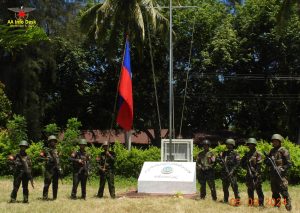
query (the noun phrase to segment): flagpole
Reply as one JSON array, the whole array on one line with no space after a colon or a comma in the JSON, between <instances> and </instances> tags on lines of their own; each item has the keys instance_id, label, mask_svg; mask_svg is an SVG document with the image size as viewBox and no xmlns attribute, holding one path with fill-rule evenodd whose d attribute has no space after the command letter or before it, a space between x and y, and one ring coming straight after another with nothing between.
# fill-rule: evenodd
<instances>
[{"instance_id":1,"label":"flagpole","mask_svg":"<svg viewBox=\"0 0 300 213\"><path fill-rule=\"evenodd\" d=\"M173 98L173 56L172 37L172 0L170 0L169 13L169 17L170 21L169 25L170 27L169 32L170 36L169 41L169 52L170 50L169 57L169 161L173 161L172 154L172 138L173 128L172 130L173 124L173 106L172 108Z\"/></svg>"}]
</instances>

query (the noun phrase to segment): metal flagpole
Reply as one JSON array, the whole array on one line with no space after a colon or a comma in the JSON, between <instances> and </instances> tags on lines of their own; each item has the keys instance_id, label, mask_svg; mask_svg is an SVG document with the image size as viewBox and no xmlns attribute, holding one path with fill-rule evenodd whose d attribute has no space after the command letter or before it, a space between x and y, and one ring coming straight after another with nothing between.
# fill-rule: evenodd
<instances>
[{"instance_id":1,"label":"metal flagpole","mask_svg":"<svg viewBox=\"0 0 300 213\"><path fill-rule=\"evenodd\" d=\"M173 109L172 105L173 101L172 102L173 96L173 56L172 37L172 0L170 0L169 13L169 21L170 19L169 28L169 46L170 44L169 49L170 53L169 54L169 161L173 161L172 152L172 145L173 121Z\"/></svg>"}]
</instances>

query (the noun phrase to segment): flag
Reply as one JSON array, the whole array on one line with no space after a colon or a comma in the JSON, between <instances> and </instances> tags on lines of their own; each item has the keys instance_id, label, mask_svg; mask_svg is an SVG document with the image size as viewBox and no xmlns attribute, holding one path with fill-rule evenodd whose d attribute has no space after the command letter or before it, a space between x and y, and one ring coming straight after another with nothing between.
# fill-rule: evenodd
<instances>
[{"instance_id":1,"label":"flag","mask_svg":"<svg viewBox=\"0 0 300 213\"><path fill-rule=\"evenodd\" d=\"M132 75L130 61L130 51L129 42L127 38L126 41L125 50L124 54L123 63L121 68L121 72L119 85L118 92L118 109L117 122L123 129L127 131L131 130L133 121L133 107L132 86Z\"/></svg>"}]
</instances>

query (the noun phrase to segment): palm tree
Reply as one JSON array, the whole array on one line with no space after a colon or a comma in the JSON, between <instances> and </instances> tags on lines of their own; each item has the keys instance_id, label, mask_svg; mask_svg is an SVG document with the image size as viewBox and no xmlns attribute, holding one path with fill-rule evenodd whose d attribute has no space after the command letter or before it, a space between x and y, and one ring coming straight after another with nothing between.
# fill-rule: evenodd
<instances>
[{"instance_id":1,"label":"palm tree","mask_svg":"<svg viewBox=\"0 0 300 213\"><path fill-rule=\"evenodd\" d=\"M96 4L83 13L81 21L81 28L97 41L100 42L108 39L110 46L110 50L114 50L117 44L117 39L122 33L124 37L128 35L131 41L136 41L136 45L141 49L145 36L145 20L149 20L149 23L155 31L158 30L162 31L166 28L168 21L159 11L159 7L155 0L106 0L102 3Z\"/></svg>"}]
</instances>

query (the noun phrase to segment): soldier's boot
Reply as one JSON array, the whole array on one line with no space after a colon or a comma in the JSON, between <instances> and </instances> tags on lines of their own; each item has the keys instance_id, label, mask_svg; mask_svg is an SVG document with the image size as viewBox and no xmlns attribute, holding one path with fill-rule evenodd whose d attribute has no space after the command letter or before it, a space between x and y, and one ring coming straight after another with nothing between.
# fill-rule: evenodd
<instances>
[{"instance_id":1,"label":"soldier's boot","mask_svg":"<svg viewBox=\"0 0 300 213\"><path fill-rule=\"evenodd\" d=\"M75 184L73 180L73 185L71 195L71 197L69 198L73 199L77 199L77 195L76 197L77 193L77 188L78 184L76 182Z\"/></svg>"},{"instance_id":2,"label":"soldier's boot","mask_svg":"<svg viewBox=\"0 0 300 213\"><path fill-rule=\"evenodd\" d=\"M14 193L14 190L11 194L11 198L9 202L10 203L15 203L16 202L16 198L17 194Z\"/></svg>"},{"instance_id":3,"label":"soldier's boot","mask_svg":"<svg viewBox=\"0 0 300 213\"><path fill-rule=\"evenodd\" d=\"M76 191L75 194L72 190L71 197L70 198L75 200L76 199L77 199L76 193L77 195Z\"/></svg>"},{"instance_id":4,"label":"soldier's boot","mask_svg":"<svg viewBox=\"0 0 300 213\"><path fill-rule=\"evenodd\" d=\"M260 186L256 188L257 193L258 197L259 206L262 207L264 206L264 195L262 190L261 183Z\"/></svg>"},{"instance_id":5,"label":"soldier's boot","mask_svg":"<svg viewBox=\"0 0 300 213\"><path fill-rule=\"evenodd\" d=\"M217 199L216 191L215 190L211 190L211 192L212 200L216 201Z\"/></svg>"},{"instance_id":6,"label":"soldier's boot","mask_svg":"<svg viewBox=\"0 0 300 213\"><path fill-rule=\"evenodd\" d=\"M287 211L291 211L292 210L291 199L288 194L287 192L287 196L284 196L285 203L285 207Z\"/></svg>"},{"instance_id":7,"label":"soldier's boot","mask_svg":"<svg viewBox=\"0 0 300 213\"><path fill-rule=\"evenodd\" d=\"M279 193L273 193L272 195L272 199L274 203L274 207L275 207L279 208L281 205L281 198Z\"/></svg>"},{"instance_id":8,"label":"soldier's boot","mask_svg":"<svg viewBox=\"0 0 300 213\"><path fill-rule=\"evenodd\" d=\"M236 183L233 189L235 198L235 206L240 206L240 197L238 189L238 185Z\"/></svg>"},{"instance_id":9,"label":"soldier's boot","mask_svg":"<svg viewBox=\"0 0 300 213\"><path fill-rule=\"evenodd\" d=\"M226 184L226 187L223 183L223 188L224 196L223 201L224 203L228 203L229 193L229 188L228 190L229 185L227 186Z\"/></svg>"},{"instance_id":10,"label":"soldier's boot","mask_svg":"<svg viewBox=\"0 0 300 213\"><path fill-rule=\"evenodd\" d=\"M29 192L28 188L28 184L26 185L24 185L23 188L23 203L28 203Z\"/></svg>"},{"instance_id":11,"label":"soldier's boot","mask_svg":"<svg viewBox=\"0 0 300 213\"><path fill-rule=\"evenodd\" d=\"M58 189L57 188L53 188L53 200L56 200L57 199Z\"/></svg>"},{"instance_id":12,"label":"soldier's boot","mask_svg":"<svg viewBox=\"0 0 300 213\"><path fill-rule=\"evenodd\" d=\"M73 189L71 193L71 197L69 198L73 199L77 199L76 193L77 195L77 193L78 192Z\"/></svg>"},{"instance_id":13,"label":"soldier's boot","mask_svg":"<svg viewBox=\"0 0 300 213\"><path fill-rule=\"evenodd\" d=\"M15 203L16 202L17 194L17 193L14 189L11 194L11 198L9 202L11 203Z\"/></svg>"},{"instance_id":14,"label":"soldier's boot","mask_svg":"<svg viewBox=\"0 0 300 213\"><path fill-rule=\"evenodd\" d=\"M115 188L112 182L111 184L110 182L109 187L109 191L111 198L115 199L113 198L117 197L115 195Z\"/></svg>"},{"instance_id":15,"label":"soldier's boot","mask_svg":"<svg viewBox=\"0 0 300 213\"><path fill-rule=\"evenodd\" d=\"M252 188L248 187L247 191L248 195L248 206L253 206L254 204L254 190Z\"/></svg>"},{"instance_id":16,"label":"soldier's boot","mask_svg":"<svg viewBox=\"0 0 300 213\"><path fill-rule=\"evenodd\" d=\"M48 200L48 190L45 186L43 190L43 195L42 199L44 200Z\"/></svg>"},{"instance_id":17,"label":"soldier's boot","mask_svg":"<svg viewBox=\"0 0 300 213\"><path fill-rule=\"evenodd\" d=\"M23 203L29 203L28 198L29 197L24 195L23 199Z\"/></svg>"},{"instance_id":18,"label":"soldier's boot","mask_svg":"<svg viewBox=\"0 0 300 213\"><path fill-rule=\"evenodd\" d=\"M260 207L264 207L264 197L259 197L259 205Z\"/></svg>"}]
</instances>

